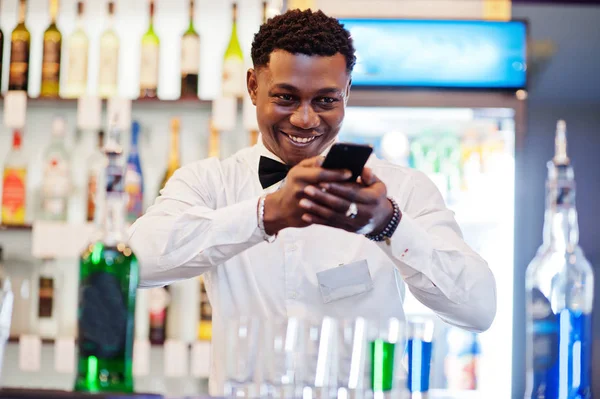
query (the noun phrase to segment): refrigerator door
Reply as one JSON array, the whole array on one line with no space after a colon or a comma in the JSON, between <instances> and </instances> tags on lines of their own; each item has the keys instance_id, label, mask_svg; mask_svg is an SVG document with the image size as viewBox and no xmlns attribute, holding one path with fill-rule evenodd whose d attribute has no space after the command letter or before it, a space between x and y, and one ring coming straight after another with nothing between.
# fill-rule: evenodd
<instances>
[{"instance_id":1,"label":"refrigerator door","mask_svg":"<svg viewBox=\"0 0 600 399\"><path fill-rule=\"evenodd\" d=\"M431 371L431 388L476 392L484 397L510 397L512 345L513 291L515 148L521 108L491 103L491 107L461 106L445 106L438 100L429 102L434 106L393 105L388 101L365 100L368 95L354 102L364 104L348 106L344 126L339 136L340 141L372 144L376 157L423 171L436 184L448 207L453 211L466 242L486 260L496 279L498 296L497 315L491 328L484 333L474 334L449 325L438 319L433 312L418 301L406 290L404 305L407 316L428 316L435 319L434 348ZM390 93L381 92L384 97Z\"/></svg>"}]
</instances>

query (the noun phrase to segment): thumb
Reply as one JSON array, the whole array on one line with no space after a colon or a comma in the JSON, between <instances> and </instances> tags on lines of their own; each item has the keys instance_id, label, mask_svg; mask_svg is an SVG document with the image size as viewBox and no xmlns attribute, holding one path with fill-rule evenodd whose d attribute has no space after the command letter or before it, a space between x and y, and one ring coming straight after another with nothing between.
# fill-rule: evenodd
<instances>
[{"instance_id":1,"label":"thumb","mask_svg":"<svg viewBox=\"0 0 600 399\"><path fill-rule=\"evenodd\" d=\"M374 174L370 168L366 167L365 167L361 175L361 181L364 185L369 186L374 184L379 180Z\"/></svg>"}]
</instances>

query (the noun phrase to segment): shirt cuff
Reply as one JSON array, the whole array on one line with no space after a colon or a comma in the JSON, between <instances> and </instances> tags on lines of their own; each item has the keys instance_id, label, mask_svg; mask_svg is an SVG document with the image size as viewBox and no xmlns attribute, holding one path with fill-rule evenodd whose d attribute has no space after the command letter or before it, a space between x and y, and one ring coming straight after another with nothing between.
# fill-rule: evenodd
<instances>
[{"instance_id":1,"label":"shirt cuff","mask_svg":"<svg viewBox=\"0 0 600 399\"><path fill-rule=\"evenodd\" d=\"M389 247L384 241L380 244L396 261L397 268L405 282L414 287L429 292L443 292L450 300L462 301L462 295L457 295L454 285L453 272L444 269L445 265L434 261L435 249L432 236L411 217L403 212L400 223L391 238Z\"/></svg>"},{"instance_id":2,"label":"shirt cuff","mask_svg":"<svg viewBox=\"0 0 600 399\"><path fill-rule=\"evenodd\" d=\"M163 255L159 257L158 266L160 270L168 270L184 264L201 255L214 265L218 264L243 250L240 246L249 248L261 242L264 238L258 226L257 213L257 207L259 196L233 205L214 210L203 207L195 207L191 208L178 218L174 224L167 242Z\"/></svg>"}]
</instances>

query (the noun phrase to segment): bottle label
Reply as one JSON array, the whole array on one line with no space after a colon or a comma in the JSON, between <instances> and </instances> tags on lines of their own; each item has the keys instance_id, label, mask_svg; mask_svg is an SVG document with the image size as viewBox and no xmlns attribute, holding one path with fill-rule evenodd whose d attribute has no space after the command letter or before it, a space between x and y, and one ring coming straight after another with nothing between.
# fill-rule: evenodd
<instances>
[{"instance_id":1,"label":"bottle label","mask_svg":"<svg viewBox=\"0 0 600 399\"><path fill-rule=\"evenodd\" d=\"M200 63L200 41L198 37L190 35L185 35L182 40L182 50L181 69L182 75L187 75L191 74L196 75L199 73Z\"/></svg>"},{"instance_id":2,"label":"bottle label","mask_svg":"<svg viewBox=\"0 0 600 399\"><path fill-rule=\"evenodd\" d=\"M116 44L111 43L107 44L101 45L100 54L100 59L99 82L100 87L116 87L118 78L118 70L119 48Z\"/></svg>"},{"instance_id":3,"label":"bottle label","mask_svg":"<svg viewBox=\"0 0 600 399\"><path fill-rule=\"evenodd\" d=\"M123 169L119 165L113 164L109 164L106 169L106 191L107 195L116 194L121 194L124 192L124 188Z\"/></svg>"},{"instance_id":4,"label":"bottle label","mask_svg":"<svg viewBox=\"0 0 600 399\"><path fill-rule=\"evenodd\" d=\"M558 356L558 334L557 317L553 312L549 301L540 290L536 289L532 291L531 315L533 322L533 369L542 371L547 370L556 362Z\"/></svg>"},{"instance_id":5,"label":"bottle label","mask_svg":"<svg viewBox=\"0 0 600 399\"><path fill-rule=\"evenodd\" d=\"M54 83L58 83L59 81L60 64L61 52L61 43L53 40L44 40L43 51L42 76L42 82Z\"/></svg>"},{"instance_id":6,"label":"bottle label","mask_svg":"<svg viewBox=\"0 0 600 399\"><path fill-rule=\"evenodd\" d=\"M88 177L88 184L87 207L87 221L93 221L95 216L97 188L98 180L96 173L90 173Z\"/></svg>"},{"instance_id":7,"label":"bottle label","mask_svg":"<svg viewBox=\"0 0 600 399\"><path fill-rule=\"evenodd\" d=\"M69 170L67 161L59 153L54 153L49 155L44 174L44 181L42 191L43 199L42 206L44 211L48 214L56 216L65 214L66 210L70 187Z\"/></svg>"},{"instance_id":8,"label":"bottle label","mask_svg":"<svg viewBox=\"0 0 600 399\"><path fill-rule=\"evenodd\" d=\"M39 282L39 289L38 318L51 318L53 313L54 282L53 278L45 277L40 277Z\"/></svg>"},{"instance_id":9,"label":"bottle label","mask_svg":"<svg viewBox=\"0 0 600 399\"><path fill-rule=\"evenodd\" d=\"M529 312L532 319L532 367L532 397L556 398L561 397L577 397L586 398L590 397L591 349L591 315L576 311L564 309L556 313L552 310L550 302L539 289L533 289Z\"/></svg>"},{"instance_id":10,"label":"bottle label","mask_svg":"<svg viewBox=\"0 0 600 399\"><path fill-rule=\"evenodd\" d=\"M244 95L245 85L245 73L243 61L241 58L235 57L229 57L224 60L222 80L222 92L224 97L241 97Z\"/></svg>"},{"instance_id":11,"label":"bottle label","mask_svg":"<svg viewBox=\"0 0 600 399\"><path fill-rule=\"evenodd\" d=\"M143 213L143 200L142 177L135 165L128 164L125 179L125 190L128 195L127 210L127 216L130 221L132 221L140 217Z\"/></svg>"},{"instance_id":12,"label":"bottle label","mask_svg":"<svg viewBox=\"0 0 600 399\"><path fill-rule=\"evenodd\" d=\"M2 223L21 224L25 222L25 210L26 188L26 175L27 173L25 168L5 168L3 179L2 202Z\"/></svg>"},{"instance_id":13,"label":"bottle label","mask_svg":"<svg viewBox=\"0 0 600 399\"><path fill-rule=\"evenodd\" d=\"M117 277L109 273L100 271L91 274L83 281L80 290L79 317L79 346L80 356L95 356L103 359L122 358L125 351L129 313L126 299L123 295L121 285Z\"/></svg>"},{"instance_id":14,"label":"bottle label","mask_svg":"<svg viewBox=\"0 0 600 399\"><path fill-rule=\"evenodd\" d=\"M156 89L158 82L159 51L158 45L153 44L143 44L142 47L141 63L140 82L140 87L143 89Z\"/></svg>"},{"instance_id":15,"label":"bottle label","mask_svg":"<svg viewBox=\"0 0 600 399\"><path fill-rule=\"evenodd\" d=\"M152 343L160 343L164 342L166 335L166 318L167 308L170 302L170 297L169 293L165 287L161 287L159 288L154 288L149 291L149 302L150 332L150 336L149 338Z\"/></svg>"},{"instance_id":16,"label":"bottle label","mask_svg":"<svg viewBox=\"0 0 600 399\"><path fill-rule=\"evenodd\" d=\"M9 76L9 87L14 90L26 90L28 85L29 48L29 42L22 40L13 40L11 48L11 56Z\"/></svg>"},{"instance_id":17,"label":"bottle label","mask_svg":"<svg viewBox=\"0 0 600 399\"><path fill-rule=\"evenodd\" d=\"M88 60L88 47L87 42L81 40L76 40L71 43L69 54L68 71L68 83L71 85L87 85Z\"/></svg>"}]
</instances>

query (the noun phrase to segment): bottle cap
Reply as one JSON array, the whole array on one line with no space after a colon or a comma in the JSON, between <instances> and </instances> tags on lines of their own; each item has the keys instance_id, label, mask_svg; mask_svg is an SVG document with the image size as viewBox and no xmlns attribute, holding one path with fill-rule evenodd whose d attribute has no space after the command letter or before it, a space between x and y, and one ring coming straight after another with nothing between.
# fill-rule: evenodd
<instances>
[{"instance_id":1,"label":"bottle cap","mask_svg":"<svg viewBox=\"0 0 600 399\"><path fill-rule=\"evenodd\" d=\"M570 161L567 155L567 149L566 126L566 122L563 120L559 120L557 123L555 141L555 154L553 159L554 165L569 165Z\"/></svg>"}]
</instances>

